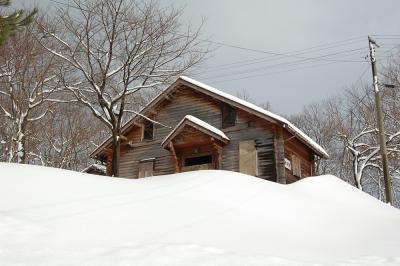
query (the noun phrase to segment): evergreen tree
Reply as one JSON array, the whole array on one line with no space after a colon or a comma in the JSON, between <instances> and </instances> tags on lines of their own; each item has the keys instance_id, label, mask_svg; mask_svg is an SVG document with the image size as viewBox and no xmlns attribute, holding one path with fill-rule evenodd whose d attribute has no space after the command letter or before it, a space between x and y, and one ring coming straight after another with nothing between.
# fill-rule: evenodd
<instances>
[{"instance_id":1,"label":"evergreen tree","mask_svg":"<svg viewBox=\"0 0 400 266\"><path fill-rule=\"evenodd\" d=\"M14 34L16 30L17 30L31 23L38 9L34 9L28 13L24 10L20 9L22 10L17 10L13 12L13 13L9 15L5 15L0 13L0 45L4 43L10 35ZM10 0L0 0L0 8L10 6Z\"/></svg>"}]
</instances>

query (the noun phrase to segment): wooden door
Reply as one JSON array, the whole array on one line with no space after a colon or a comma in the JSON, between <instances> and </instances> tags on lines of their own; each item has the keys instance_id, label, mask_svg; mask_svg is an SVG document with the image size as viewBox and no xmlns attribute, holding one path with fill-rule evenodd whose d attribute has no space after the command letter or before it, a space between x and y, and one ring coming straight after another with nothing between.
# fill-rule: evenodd
<instances>
[{"instance_id":1,"label":"wooden door","mask_svg":"<svg viewBox=\"0 0 400 266\"><path fill-rule=\"evenodd\" d=\"M255 145L255 141L253 140L245 140L239 142L239 171L242 173L254 176L257 176L257 151Z\"/></svg>"}]
</instances>

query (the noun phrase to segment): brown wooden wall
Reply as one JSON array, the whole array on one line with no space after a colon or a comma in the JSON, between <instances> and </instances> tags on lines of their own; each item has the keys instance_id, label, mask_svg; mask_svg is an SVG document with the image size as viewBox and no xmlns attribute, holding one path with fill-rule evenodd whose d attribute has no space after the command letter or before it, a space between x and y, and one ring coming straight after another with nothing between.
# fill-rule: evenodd
<instances>
[{"instance_id":1,"label":"brown wooden wall","mask_svg":"<svg viewBox=\"0 0 400 266\"><path fill-rule=\"evenodd\" d=\"M255 140L258 154L258 168L259 177L275 181L276 172L275 168L273 126L264 120L240 110L237 110L237 116L236 125L225 129L221 129L222 122L221 117L220 102L217 100L186 87L182 87L171 96L170 100L166 100L156 109L152 111L155 120L159 121L173 128L186 115L192 115L220 129L231 139L230 143L222 149L222 170L239 171L239 140ZM120 177L137 178L138 176L139 161L148 158L156 158L154 162L154 175L170 174L175 172L173 157L171 156L170 152L164 149L160 145L162 140L169 134L172 129L163 127L159 125L155 125L154 130L154 140L150 141L141 141L142 128L138 125L126 135L129 141L133 141L133 145L129 146L125 144L121 152Z\"/></svg>"},{"instance_id":2,"label":"brown wooden wall","mask_svg":"<svg viewBox=\"0 0 400 266\"><path fill-rule=\"evenodd\" d=\"M274 140L272 130L272 125L268 125L266 122L255 116L240 110L237 110L237 117L236 124L234 127L223 129L224 133L230 138L230 143L223 148L222 159L222 170L239 171L239 142L243 140L255 140L258 159L257 166L258 164L258 177L276 182L276 174L274 152Z\"/></svg>"},{"instance_id":3,"label":"brown wooden wall","mask_svg":"<svg viewBox=\"0 0 400 266\"><path fill-rule=\"evenodd\" d=\"M291 135L286 132L284 133L285 147L285 157L290 160L293 155L300 159L301 169L301 176L297 176L293 175L293 171L286 169L285 172L287 183L292 183L302 178L310 176L314 174L314 152L303 144L297 139ZM292 166L293 168L293 161Z\"/></svg>"}]
</instances>

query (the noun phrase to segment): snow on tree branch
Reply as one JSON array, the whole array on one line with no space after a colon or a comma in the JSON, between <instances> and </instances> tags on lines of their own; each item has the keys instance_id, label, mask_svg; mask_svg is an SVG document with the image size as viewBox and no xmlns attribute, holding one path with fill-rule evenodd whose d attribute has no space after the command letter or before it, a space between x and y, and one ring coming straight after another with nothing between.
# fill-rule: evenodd
<instances>
[{"instance_id":1,"label":"snow on tree branch","mask_svg":"<svg viewBox=\"0 0 400 266\"><path fill-rule=\"evenodd\" d=\"M42 22L41 27L47 38L40 39L41 46L64 62L66 70L61 73L61 79L64 86L81 103L91 110L92 114L109 128L113 137L113 175L118 176L119 151L121 128L127 114L136 112L130 107L135 104L142 90L151 90L169 82L178 75L201 62L209 49L197 41L200 33L200 28L193 31L188 27L184 30L180 22L181 10L162 7L156 2L148 4L139 1L111 0L85 2L73 1L74 12L66 8L60 11L56 25ZM153 123L166 126L149 118L145 118ZM51 38L55 42L47 42Z\"/></svg>"}]
</instances>

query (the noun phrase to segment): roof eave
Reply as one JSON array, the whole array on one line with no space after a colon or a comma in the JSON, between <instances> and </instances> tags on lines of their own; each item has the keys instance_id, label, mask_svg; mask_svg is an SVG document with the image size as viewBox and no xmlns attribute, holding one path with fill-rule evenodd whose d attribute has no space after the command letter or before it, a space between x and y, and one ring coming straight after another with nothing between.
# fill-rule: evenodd
<instances>
[{"instance_id":1,"label":"roof eave","mask_svg":"<svg viewBox=\"0 0 400 266\"><path fill-rule=\"evenodd\" d=\"M302 143L304 144L317 154L320 157L324 159L328 159L329 158L329 154L321 147L322 150L317 149L308 143L308 141L306 140L294 130L289 126L285 124L284 124L286 129L292 134L298 138L298 139L303 140Z\"/></svg>"},{"instance_id":2,"label":"roof eave","mask_svg":"<svg viewBox=\"0 0 400 266\"><path fill-rule=\"evenodd\" d=\"M179 77L176 81L169 86L157 96L143 108L140 112L140 113L144 113L154 105L160 101L164 96L166 94L176 86L182 81L184 81L180 78ZM91 158L96 159L95 157L99 155L107 146L111 144L111 140L111 136L108 138L97 148L89 155ZM124 133L133 126L134 126L135 121L141 116L136 115L124 125L122 126L121 131L122 135Z\"/></svg>"}]
</instances>

